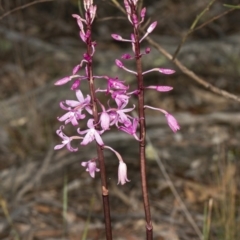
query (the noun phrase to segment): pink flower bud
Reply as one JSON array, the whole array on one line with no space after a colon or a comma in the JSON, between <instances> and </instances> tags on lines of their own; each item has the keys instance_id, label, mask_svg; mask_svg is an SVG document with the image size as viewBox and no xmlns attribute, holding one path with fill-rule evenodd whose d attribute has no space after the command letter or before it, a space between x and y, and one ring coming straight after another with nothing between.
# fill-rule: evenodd
<instances>
[{"instance_id":1,"label":"pink flower bud","mask_svg":"<svg viewBox=\"0 0 240 240\"><path fill-rule=\"evenodd\" d=\"M71 90L75 90L79 88L78 87L80 86L80 79L76 79L72 85L71 88Z\"/></svg>"},{"instance_id":2,"label":"pink flower bud","mask_svg":"<svg viewBox=\"0 0 240 240\"><path fill-rule=\"evenodd\" d=\"M134 26L136 26L138 23L138 18L136 14L132 14L132 21Z\"/></svg>"},{"instance_id":3,"label":"pink flower bud","mask_svg":"<svg viewBox=\"0 0 240 240\"><path fill-rule=\"evenodd\" d=\"M109 130L110 122L110 118L108 113L106 112L102 112L100 117L100 121L102 129L105 130Z\"/></svg>"},{"instance_id":4,"label":"pink flower bud","mask_svg":"<svg viewBox=\"0 0 240 240\"><path fill-rule=\"evenodd\" d=\"M90 15L93 23L94 17L95 19L97 7L92 5L91 5L89 9L90 13Z\"/></svg>"},{"instance_id":5,"label":"pink flower bud","mask_svg":"<svg viewBox=\"0 0 240 240\"><path fill-rule=\"evenodd\" d=\"M149 86L145 88L149 89L153 89L156 90L160 92L167 92L173 89L173 87L169 86Z\"/></svg>"},{"instance_id":6,"label":"pink flower bud","mask_svg":"<svg viewBox=\"0 0 240 240\"><path fill-rule=\"evenodd\" d=\"M89 56L86 52L85 54L84 52L83 57L87 62L91 62L91 56Z\"/></svg>"},{"instance_id":7,"label":"pink flower bud","mask_svg":"<svg viewBox=\"0 0 240 240\"><path fill-rule=\"evenodd\" d=\"M128 181L127 174L127 168L126 164L122 161L119 161L118 174L118 184L121 183L121 185L124 185L125 183L130 181L129 179Z\"/></svg>"},{"instance_id":8,"label":"pink flower bud","mask_svg":"<svg viewBox=\"0 0 240 240\"><path fill-rule=\"evenodd\" d=\"M154 30L157 24L157 21L154 22L148 27L147 32L149 34Z\"/></svg>"},{"instance_id":9,"label":"pink flower bud","mask_svg":"<svg viewBox=\"0 0 240 240\"><path fill-rule=\"evenodd\" d=\"M120 60L116 59L115 62L118 67L121 68L124 66L122 62Z\"/></svg>"},{"instance_id":10,"label":"pink flower bud","mask_svg":"<svg viewBox=\"0 0 240 240\"><path fill-rule=\"evenodd\" d=\"M92 4L93 4L93 0L84 0L83 2L85 10L87 11Z\"/></svg>"},{"instance_id":11,"label":"pink flower bud","mask_svg":"<svg viewBox=\"0 0 240 240\"><path fill-rule=\"evenodd\" d=\"M123 54L121 57L121 58L126 60L131 59L132 59L132 56L129 54Z\"/></svg>"},{"instance_id":12,"label":"pink flower bud","mask_svg":"<svg viewBox=\"0 0 240 240\"><path fill-rule=\"evenodd\" d=\"M122 37L120 35L116 34L111 34L112 38L118 41L121 41L122 39Z\"/></svg>"},{"instance_id":13,"label":"pink flower bud","mask_svg":"<svg viewBox=\"0 0 240 240\"><path fill-rule=\"evenodd\" d=\"M150 47L148 47L145 49L145 53L148 54L149 54L151 50Z\"/></svg>"},{"instance_id":14,"label":"pink flower bud","mask_svg":"<svg viewBox=\"0 0 240 240\"><path fill-rule=\"evenodd\" d=\"M159 68L160 69L158 69L160 73L161 71L161 73L169 75L175 73L175 70L169 69Z\"/></svg>"},{"instance_id":15,"label":"pink flower bud","mask_svg":"<svg viewBox=\"0 0 240 240\"><path fill-rule=\"evenodd\" d=\"M77 65L73 68L72 73L74 75L78 72L81 67L81 65L79 64Z\"/></svg>"},{"instance_id":16,"label":"pink flower bud","mask_svg":"<svg viewBox=\"0 0 240 240\"><path fill-rule=\"evenodd\" d=\"M164 115L166 116L169 127L171 128L173 132L177 132L177 130L180 130L180 127L177 121L171 114L168 113Z\"/></svg>"},{"instance_id":17,"label":"pink flower bud","mask_svg":"<svg viewBox=\"0 0 240 240\"><path fill-rule=\"evenodd\" d=\"M146 12L146 7L144 7L141 11L141 13L140 14L142 19L144 19Z\"/></svg>"},{"instance_id":18,"label":"pink flower bud","mask_svg":"<svg viewBox=\"0 0 240 240\"><path fill-rule=\"evenodd\" d=\"M54 85L63 85L70 81L71 81L71 77L67 76L68 77L65 77L57 81Z\"/></svg>"}]
</instances>

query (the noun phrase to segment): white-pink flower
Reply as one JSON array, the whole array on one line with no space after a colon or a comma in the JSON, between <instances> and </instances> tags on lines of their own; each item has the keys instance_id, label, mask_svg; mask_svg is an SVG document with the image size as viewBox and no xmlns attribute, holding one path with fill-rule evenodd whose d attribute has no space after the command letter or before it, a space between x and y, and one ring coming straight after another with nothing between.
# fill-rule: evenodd
<instances>
[{"instance_id":1,"label":"white-pink flower","mask_svg":"<svg viewBox=\"0 0 240 240\"><path fill-rule=\"evenodd\" d=\"M177 132L177 130L180 130L180 127L177 121L171 114L168 113L164 115L166 116L169 127L171 128L173 132Z\"/></svg>"},{"instance_id":2,"label":"white-pink flower","mask_svg":"<svg viewBox=\"0 0 240 240\"><path fill-rule=\"evenodd\" d=\"M167 120L169 126L172 130L174 133L178 131L179 129L180 131L180 127L177 121L173 116L163 109L159 108L152 107L147 105L145 105L144 108L147 108L159 111L165 114L165 116Z\"/></svg>"},{"instance_id":3,"label":"white-pink flower","mask_svg":"<svg viewBox=\"0 0 240 240\"><path fill-rule=\"evenodd\" d=\"M104 131L109 130L110 122L110 118L109 114L105 111L103 111L100 116L100 124L102 128Z\"/></svg>"},{"instance_id":4,"label":"white-pink flower","mask_svg":"<svg viewBox=\"0 0 240 240\"><path fill-rule=\"evenodd\" d=\"M128 126L120 126L119 129L120 130L125 132L133 136L134 136L137 141L141 141L140 140L136 133L137 128L139 121L137 118L134 118L132 124Z\"/></svg>"},{"instance_id":5,"label":"white-pink flower","mask_svg":"<svg viewBox=\"0 0 240 240\"><path fill-rule=\"evenodd\" d=\"M125 94L125 91L123 91L119 90L121 91L116 91L112 92L111 97L112 95L112 97L115 101L119 109L120 108L122 109L128 104L129 100L130 97Z\"/></svg>"},{"instance_id":6,"label":"white-pink flower","mask_svg":"<svg viewBox=\"0 0 240 240\"><path fill-rule=\"evenodd\" d=\"M93 125L94 120L93 119L89 119L87 123L87 125L89 129L82 131L80 131L80 129L77 130L80 135L86 134L81 143L81 145L86 145L91 142L95 139L98 144L102 146L104 145L103 141L100 135L104 132L104 130L100 131L96 130L94 124Z\"/></svg>"},{"instance_id":7,"label":"white-pink flower","mask_svg":"<svg viewBox=\"0 0 240 240\"><path fill-rule=\"evenodd\" d=\"M73 148L71 145L71 141L74 140L72 139L77 137L69 137L65 135L62 131L64 128L64 126L60 126L60 127L56 132L58 136L62 138L62 143L55 146L54 149L54 150L58 150L64 147L65 145L69 151L74 152L78 150L78 148Z\"/></svg>"},{"instance_id":8,"label":"white-pink flower","mask_svg":"<svg viewBox=\"0 0 240 240\"><path fill-rule=\"evenodd\" d=\"M95 159L92 159L86 162L83 162L80 164L84 167L86 167L86 171L89 172L90 175L93 179L95 176L95 172L99 172L100 170L101 169L97 168Z\"/></svg>"},{"instance_id":9,"label":"white-pink flower","mask_svg":"<svg viewBox=\"0 0 240 240\"><path fill-rule=\"evenodd\" d=\"M118 174L118 184L121 183L119 184L124 185L125 183L130 181L129 179L128 181L127 174L127 168L126 164L122 161L119 161Z\"/></svg>"},{"instance_id":10,"label":"white-pink flower","mask_svg":"<svg viewBox=\"0 0 240 240\"><path fill-rule=\"evenodd\" d=\"M80 90L76 90L76 96L78 100L79 101L73 100L67 100L64 102L60 102L60 107L63 109L69 111L62 116L57 119L60 121L64 121L67 125L70 121L74 126L78 125L78 120L83 119L85 118L85 114L82 114L82 110L87 110L91 115L92 111L89 106L90 102L91 99L89 95L84 99L82 92ZM66 107L64 104L64 103L67 105Z\"/></svg>"}]
</instances>

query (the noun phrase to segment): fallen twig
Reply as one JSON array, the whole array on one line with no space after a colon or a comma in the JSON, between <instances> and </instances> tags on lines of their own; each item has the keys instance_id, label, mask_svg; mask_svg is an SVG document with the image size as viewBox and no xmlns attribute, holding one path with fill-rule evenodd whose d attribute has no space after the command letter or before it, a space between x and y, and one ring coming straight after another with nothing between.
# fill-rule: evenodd
<instances>
[{"instance_id":1,"label":"fallen twig","mask_svg":"<svg viewBox=\"0 0 240 240\"><path fill-rule=\"evenodd\" d=\"M231 93L216 87L211 84L203 79L183 65L179 60L175 59L173 61L173 62L182 72L206 88L217 94L221 95L224 97L240 102L240 97ZM147 41L153 46L161 53L170 60L172 60L173 58L173 56L168 52L164 49L150 37L146 37Z\"/></svg>"},{"instance_id":2,"label":"fallen twig","mask_svg":"<svg viewBox=\"0 0 240 240\"><path fill-rule=\"evenodd\" d=\"M53 1L55 0L40 0L36 1L20 6L13 9L7 12L1 16L0 15L0 20L1 20L5 17L19 10L21 10L33 5L40 3Z\"/></svg>"},{"instance_id":3,"label":"fallen twig","mask_svg":"<svg viewBox=\"0 0 240 240\"><path fill-rule=\"evenodd\" d=\"M34 185L38 183L41 179L44 173L47 169L49 165L53 155L54 150L53 149L53 145L51 145L45 158L43 161L41 168L38 170L34 178L25 185L24 185L22 189L19 190L16 197L16 201L20 200L23 195L32 188L34 187Z\"/></svg>"}]
</instances>

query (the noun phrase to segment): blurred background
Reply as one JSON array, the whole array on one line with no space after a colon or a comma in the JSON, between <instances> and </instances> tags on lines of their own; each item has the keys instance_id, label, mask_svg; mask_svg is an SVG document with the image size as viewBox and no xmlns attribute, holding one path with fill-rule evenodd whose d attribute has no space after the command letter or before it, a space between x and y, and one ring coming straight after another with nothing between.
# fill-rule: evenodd
<instances>
[{"instance_id":1,"label":"blurred background","mask_svg":"<svg viewBox=\"0 0 240 240\"><path fill-rule=\"evenodd\" d=\"M78 152L70 153L65 149L54 151L54 146L62 141L55 133L61 124L56 118L65 112L59 108L59 101L67 99L75 99L75 95L70 89L70 85L54 86L56 80L71 74L72 68L80 62L86 46L79 40L78 27L71 14L80 12L77 0L34 1L26 0L0 0L0 107L1 111L0 126L0 239L10 240L105 239L100 190L101 185L99 173L93 180L81 165L81 161L87 161L96 155L94 144L84 147L80 147ZM175 89L169 93L146 92L146 104L166 109L178 119L182 130L175 134L167 126L164 117L155 112L147 111L148 134L152 143L147 145L149 193L154 229L154 240L191 240L200 239L200 234L204 235L204 240L239 240L240 210L239 192L240 123L239 102L227 99L206 89L184 74L172 63L152 47L151 53L143 58L143 65L146 70L153 67L165 67L175 69L177 74L171 75L149 74L145 79L147 85L171 85ZM240 10L233 10L189 35L177 57L185 66L213 85L236 95L240 96ZM141 196L141 190L138 157L138 143L131 137L116 130L105 134L105 143L111 146L121 153L128 167L128 178L132 181L123 186L117 186L117 174L118 162L114 155L109 152L105 152L111 202L113 233L114 239L145 239L145 224ZM94 1L98 8L97 15L93 30L93 37L97 42L94 66L95 75L107 75L124 80L134 89L135 79L116 67L113 61L124 53L130 53L131 45L111 40L111 33L117 33L128 39L131 32L130 26L124 15L111 0L99 0ZM163 0L159 1L142 0L142 4L147 7L146 20L159 22L151 37L172 55L195 19L209 4L210 0L194 1ZM223 4L239 4L238 0L216 0L199 21L198 26L229 10ZM73 127L67 126L65 131L69 134L76 132ZM81 84L81 89L86 95L88 85ZM150 45L145 41L142 49ZM129 64L129 68L134 69L134 65ZM159 159L154 158L157 151Z\"/></svg>"}]
</instances>

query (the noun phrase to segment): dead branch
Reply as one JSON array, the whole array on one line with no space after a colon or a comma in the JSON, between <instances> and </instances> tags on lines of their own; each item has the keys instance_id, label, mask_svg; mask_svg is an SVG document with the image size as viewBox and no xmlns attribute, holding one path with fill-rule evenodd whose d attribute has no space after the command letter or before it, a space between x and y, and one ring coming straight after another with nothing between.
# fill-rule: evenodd
<instances>
[{"instance_id":1,"label":"dead branch","mask_svg":"<svg viewBox=\"0 0 240 240\"><path fill-rule=\"evenodd\" d=\"M174 59L173 61L174 64L185 74L206 88L210 90L215 93L227 98L240 102L240 97L224 90L218 88L214 86L200 77L196 74L181 63L178 59ZM148 36L147 41L153 46L161 53L170 60L172 60L173 58L173 56L157 43L151 38L149 37Z\"/></svg>"},{"instance_id":2,"label":"dead branch","mask_svg":"<svg viewBox=\"0 0 240 240\"><path fill-rule=\"evenodd\" d=\"M21 199L21 198L25 193L33 188L41 179L43 175L47 170L53 155L54 150L53 149L53 145L51 145L43 162L39 170L36 171L38 172L31 174L31 180L32 181L28 181L28 183L23 186L19 191L16 196L16 199L17 201ZM34 174L35 174L34 178L33 176ZM33 177L33 179L32 178Z\"/></svg>"},{"instance_id":3,"label":"dead branch","mask_svg":"<svg viewBox=\"0 0 240 240\"><path fill-rule=\"evenodd\" d=\"M0 20L1 20L5 17L15 12L26 8L39 3L54 1L55 0L39 0L37 1L36 1L20 6L13 9L7 12L1 16L0 15Z\"/></svg>"}]
</instances>

